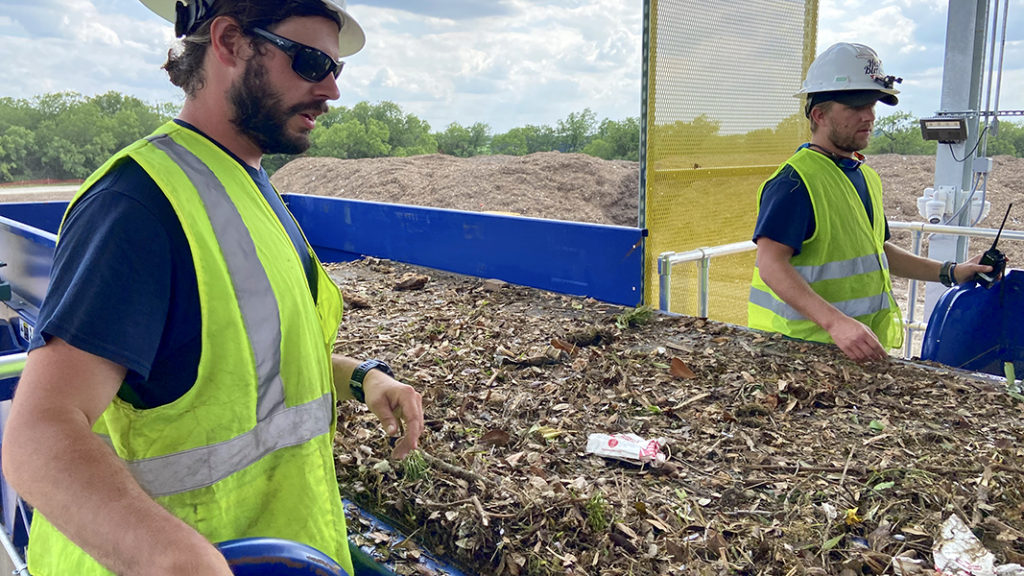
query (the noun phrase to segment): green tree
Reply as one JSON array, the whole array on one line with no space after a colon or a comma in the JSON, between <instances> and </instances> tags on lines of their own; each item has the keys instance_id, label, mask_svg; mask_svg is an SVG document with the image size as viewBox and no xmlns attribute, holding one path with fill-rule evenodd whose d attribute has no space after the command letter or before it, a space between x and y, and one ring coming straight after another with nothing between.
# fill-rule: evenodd
<instances>
[{"instance_id":1,"label":"green tree","mask_svg":"<svg viewBox=\"0 0 1024 576\"><path fill-rule=\"evenodd\" d=\"M112 92L88 98L73 92L60 92L37 96L30 101L6 99L0 100L0 149L0 174L6 180L20 180L38 178L85 178L116 151L151 132L169 117L169 107L165 105L150 106L135 98Z\"/></svg>"},{"instance_id":2,"label":"green tree","mask_svg":"<svg viewBox=\"0 0 1024 576\"><path fill-rule=\"evenodd\" d=\"M489 126L478 122L467 128L453 122L447 128L444 132L435 135L439 152L458 157L469 157L487 153L490 141Z\"/></svg>"},{"instance_id":3,"label":"green tree","mask_svg":"<svg viewBox=\"0 0 1024 576\"><path fill-rule=\"evenodd\" d=\"M545 125L540 126L532 125L526 125L521 129L527 145L527 154L538 152L551 151L557 149L557 135L552 127Z\"/></svg>"},{"instance_id":4,"label":"green tree","mask_svg":"<svg viewBox=\"0 0 1024 576\"><path fill-rule=\"evenodd\" d=\"M528 153L528 147L525 129L521 128L514 128L507 132L494 136L491 141L491 150L492 154L500 154L517 156L521 156Z\"/></svg>"},{"instance_id":5,"label":"green tree","mask_svg":"<svg viewBox=\"0 0 1024 576\"><path fill-rule=\"evenodd\" d=\"M1001 120L990 127L990 132L987 146L986 153L991 156L1002 154L1012 155L1018 157L1024 157L1024 122L1015 122L1007 120Z\"/></svg>"},{"instance_id":6,"label":"green tree","mask_svg":"<svg viewBox=\"0 0 1024 576\"><path fill-rule=\"evenodd\" d=\"M28 179L32 177L31 169L28 163L30 153L35 149L34 140L34 134L25 127L15 125L7 127L0 136L0 178L4 181L12 181L18 179Z\"/></svg>"},{"instance_id":7,"label":"green tree","mask_svg":"<svg viewBox=\"0 0 1024 576\"><path fill-rule=\"evenodd\" d=\"M565 152L582 152L593 134L596 123L595 114L588 107L581 112L570 113L566 119L557 121L557 133L559 141L559 149Z\"/></svg>"},{"instance_id":8,"label":"green tree","mask_svg":"<svg viewBox=\"0 0 1024 576\"><path fill-rule=\"evenodd\" d=\"M637 161L639 157L640 124L639 117L632 117L622 121L606 119L601 122L596 134L583 150L584 153L610 160L617 159Z\"/></svg>"},{"instance_id":9,"label":"green tree","mask_svg":"<svg viewBox=\"0 0 1024 576\"><path fill-rule=\"evenodd\" d=\"M937 142L924 140L920 130L919 121L908 112L897 112L878 119L875 123L875 133L864 153L870 154L894 153L908 155L918 155L935 154Z\"/></svg>"},{"instance_id":10,"label":"green tree","mask_svg":"<svg viewBox=\"0 0 1024 576\"><path fill-rule=\"evenodd\" d=\"M403 156L437 153L437 142L431 133L429 124L412 114L405 114L398 105L388 101L381 102L375 105L363 100L350 109L343 107L331 108L327 113L319 117L314 134L322 130L330 130L333 126L355 121L362 125L364 134L379 134L381 125L386 129L385 152L378 155ZM358 154L368 154L375 150L379 151L381 147L376 143L364 142L356 147L363 151ZM310 154L323 155L325 151L321 149ZM345 157L372 157L358 155ZM335 142L335 147L341 145Z\"/></svg>"},{"instance_id":11,"label":"green tree","mask_svg":"<svg viewBox=\"0 0 1024 576\"><path fill-rule=\"evenodd\" d=\"M351 158L367 158L387 156L390 150L388 127L385 124L373 118L368 118L364 124L354 116L341 123L332 125L328 128L318 129L311 134L312 145L307 154L313 156L333 157L346 159Z\"/></svg>"}]
</instances>

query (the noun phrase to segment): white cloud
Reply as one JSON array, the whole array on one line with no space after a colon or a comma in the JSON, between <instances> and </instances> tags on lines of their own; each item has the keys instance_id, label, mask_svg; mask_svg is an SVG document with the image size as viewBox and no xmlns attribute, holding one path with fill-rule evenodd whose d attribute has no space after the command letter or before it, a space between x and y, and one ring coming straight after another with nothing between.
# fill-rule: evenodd
<instances>
[{"instance_id":1,"label":"white cloud","mask_svg":"<svg viewBox=\"0 0 1024 576\"><path fill-rule=\"evenodd\" d=\"M390 100L441 130L453 121L465 125L484 121L496 132L527 124L552 124L588 107L599 117L619 120L640 114L642 0L417 0L352 0L348 7L367 32L367 48L351 57L340 81L342 105ZM149 12L138 0L4 0L0 23L0 96L26 98L52 91L75 91L88 95L114 90L152 102L181 102L181 95L160 69L173 38L170 25ZM888 73L903 77L900 110L927 116L939 108L948 1L952 0L820 0L818 51L837 41L859 41L878 49ZM1000 102L1002 109L1024 109L1024 0L1011 0ZM748 62L766 58L722 37L718 41L737 45L736 58ZM714 96L741 107L752 106L738 87L735 94ZM711 69L688 89L701 91L722 72ZM744 33L742 26L722 26L722 34ZM790 99L790 92L761 96Z\"/></svg>"},{"instance_id":2,"label":"white cloud","mask_svg":"<svg viewBox=\"0 0 1024 576\"><path fill-rule=\"evenodd\" d=\"M352 75L342 81L342 104L351 105L361 100L394 100L406 110L428 121L435 130L455 121L465 125L484 121L497 133L525 123L549 124L588 107L600 118L620 119L639 115L641 2L565 3L505 2L498 14L485 14L457 20L365 5L352 6L353 13L367 31L368 44L364 52L352 58ZM412 100L399 100L400 90L411 91Z\"/></svg>"}]
</instances>

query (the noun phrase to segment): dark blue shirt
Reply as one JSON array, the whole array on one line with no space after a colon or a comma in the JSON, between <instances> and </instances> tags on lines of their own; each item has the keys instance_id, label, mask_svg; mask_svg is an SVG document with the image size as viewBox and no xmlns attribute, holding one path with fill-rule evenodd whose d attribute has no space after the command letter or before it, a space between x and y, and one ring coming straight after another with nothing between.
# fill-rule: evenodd
<instances>
[{"instance_id":1,"label":"dark blue shirt","mask_svg":"<svg viewBox=\"0 0 1024 576\"><path fill-rule=\"evenodd\" d=\"M127 376L117 395L137 408L150 408L170 403L188 391L195 382L201 349L200 313L197 281L190 248L176 214L162 191L135 161L126 157L87 191L67 216L55 254L47 296L42 304L30 350L43 345L50 337L58 337L79 349L105 358L127 368ZM285 227L304 264L311 291L315 291L315 269L297 224L274 190L265 171L247 166L235 157L252 178ZM182 121L177 123L200 132Z\"/></svg>"},{"instance_id":2,"label":"dark blue shirt","mask_svg":"<svg viewBox=\"0 0 1024 576\"><path fill-rule=\"evenodd\" d=\"M765 237L793 248L795 256L801 252L803 242L812 236L816 226L812 204L805 184L794 168L787 164L775 177L765 184L761 197L758 216L753 237L755 243L759 237ZM861 164L837 164L854 186L866 210L869 221L873 223L873 206L860 165ZM890 240L890 230L886 221L884 240Z\"/></svg>"}]
</instances>

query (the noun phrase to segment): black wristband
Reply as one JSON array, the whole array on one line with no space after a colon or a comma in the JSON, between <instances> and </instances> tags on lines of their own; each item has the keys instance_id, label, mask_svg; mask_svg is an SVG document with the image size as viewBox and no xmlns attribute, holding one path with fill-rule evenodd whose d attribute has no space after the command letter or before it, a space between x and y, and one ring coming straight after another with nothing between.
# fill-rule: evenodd
<instances>
[{"instance_id":1,"label":"black wristband","mask_svg":"<svg viewBox=\"0 0 1024 576\"><path fill-rule=\"evenodd\" d=\"M952 268L955 267L955 262L949 261L945 261L941 266L939 273L939 280L944 286L949 287L953 286L953 283L951 273Z\"/></svg>"},{"instance_id":2,"label":"black wristband","mask_svg":"<svg viewBox=\"0 0 1024 576\"><path fill-rule=\"evenodd\" d=\"M353 397L360 402L365 403L365 392L363 382L367 373L372 370L376 369L380 370L389 376L394 376L391 368L384 362L380 360L372 359L363 362L357 366L353 372L349 383L349 387Z\"/></svg>"}]
</instances>

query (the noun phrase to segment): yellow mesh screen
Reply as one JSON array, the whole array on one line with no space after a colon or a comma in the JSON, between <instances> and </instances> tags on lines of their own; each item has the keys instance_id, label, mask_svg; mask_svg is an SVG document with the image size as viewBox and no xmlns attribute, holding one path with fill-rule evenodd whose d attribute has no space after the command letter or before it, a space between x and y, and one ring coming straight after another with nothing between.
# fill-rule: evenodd
<instances>
[{"instance_id":1,"label":"yellow mesh screen","mask_svg":"<svg viewBox=\"0 0 1024 576\"><path fill-rule=\"evenodd\" d=\"M755 222L756 194L760 184L810 136L800 98L793 98L815 53L817 0L649 0L646 118L645 182L642 226L649 228L645 261L645 304L656 306L659 301L658 256L664 252L680 252L750 240ZM710 285L709 318L746 325L746 304L754 261L753 251L711 259L709 273ZM697 314L697 265L678 264L672 269L671 311L690 315Z\"/></svg>"}]
</instances>

